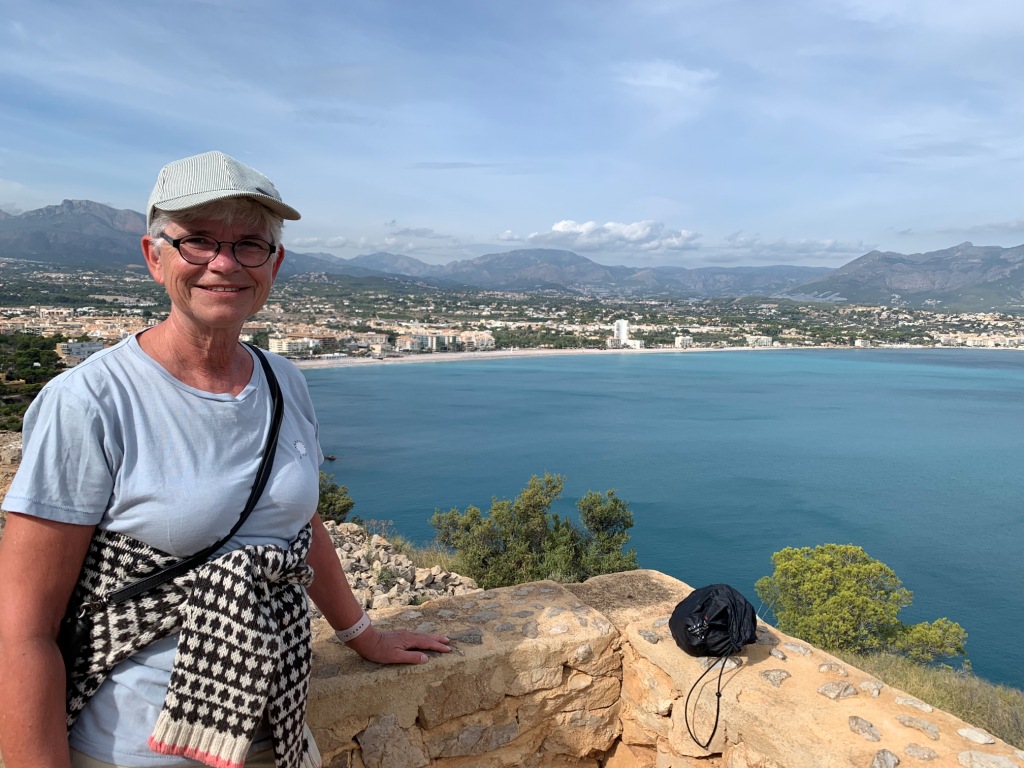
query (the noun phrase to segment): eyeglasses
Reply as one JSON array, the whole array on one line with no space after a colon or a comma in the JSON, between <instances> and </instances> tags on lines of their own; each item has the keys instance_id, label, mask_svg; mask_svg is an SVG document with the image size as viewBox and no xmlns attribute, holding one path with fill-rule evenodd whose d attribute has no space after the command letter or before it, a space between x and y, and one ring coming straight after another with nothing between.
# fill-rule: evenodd
<instances>
[{"instance_id":1,"label":"eyeglasses","mask_svg":"<svg viewBox=\"0 0 1024 768\"><path fill-rule=\"evenodd\" d=\"M236 261L243 267L254 268L264 265L276 249L276 245L259 238L248 238L233 242L229 241L218 241L210 237L195 235L188 235L178 238L172 238L164 232L160 232L158 236L175 248L186 262L195 265L204 265L213 261L219 254L222 246L229 245Z\"/></svg>"}]
</instances>

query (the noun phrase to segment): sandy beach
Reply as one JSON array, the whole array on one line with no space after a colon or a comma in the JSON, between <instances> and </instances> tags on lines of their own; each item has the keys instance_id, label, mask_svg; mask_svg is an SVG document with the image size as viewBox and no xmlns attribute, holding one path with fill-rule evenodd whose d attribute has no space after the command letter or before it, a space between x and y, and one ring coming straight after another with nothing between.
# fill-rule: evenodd
<instances>
[{"instance_id":1,"label":"sandy beach","mask_svg":"<svg viewBox=\"0 0 1024 768\"><path fill-rule=\"evenodd\" d=\"M724 348L697 348L679 349L673 348L627 349L539 349L533 348L469 352L453 352L419 353L381 359L369 357L339 357L304 359L297 359L292 361L299 368L315 368L443 362L462 362L508 358L541 357L572 355L603 356L613 355L678 354L700 352L745 352L767 351L782 349L792 349L796 347L728 347Z\"/></svg>"}]
</instances>

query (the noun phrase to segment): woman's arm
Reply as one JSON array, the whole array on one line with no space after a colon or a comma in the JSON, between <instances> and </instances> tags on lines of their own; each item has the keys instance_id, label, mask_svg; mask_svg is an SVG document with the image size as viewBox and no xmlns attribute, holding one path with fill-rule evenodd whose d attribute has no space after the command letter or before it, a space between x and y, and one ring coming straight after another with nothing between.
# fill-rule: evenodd
<instances>
[{"instance_id":1,"label":"woman's arm","mask_svg":"<svg viewBox=\"0 0 1024 768\"><path fill-rule=\"evenodd\" d=\"M314 571L314 581L307 592L333 628L343 630L355 625L364 613L352 591L336 553L330 535L317 514L311 520L313 535L307 561ZM372 626L346 644L364 658L379 663L425 663L429 658L419 650L446 652L450 651L448 637L408 631L381 632Z\"/></svg>"},{"instance_id":2,"label":"woman's arm","mask_svg":"<svg viewBox=\"0 0 1024 768\"><path fill-rule=\"evenodd\" d=\"M0 750L7 768L64 768L70 764L65 715L65 669L55 641L61 620L77 579L95 527L55 522L16 513L8 513L6 527L0 545L0 670Z\"/></svg>"}]
</instances>

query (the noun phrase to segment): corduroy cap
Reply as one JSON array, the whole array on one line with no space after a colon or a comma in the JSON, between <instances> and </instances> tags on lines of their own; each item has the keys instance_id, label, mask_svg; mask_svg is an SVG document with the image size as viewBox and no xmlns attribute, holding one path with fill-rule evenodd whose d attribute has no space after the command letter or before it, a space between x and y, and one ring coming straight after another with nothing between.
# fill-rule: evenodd
<instances>
[{"instance_id":1,"label":"corduroy cap","mask_svg":"<svg viewBox=\"0 0 1024 768\"><path fill-rule=\"evenodd\" d=\"M271 181L260 172L219 151L212 151L168 163L162 168L149 199L147 214L147 226L151 223L156 209L164 211L180 211L203 205L220 199L245 197L255 199L285 220L300 220L299 212L285 203Z\"/></svg>"}]
</instances>

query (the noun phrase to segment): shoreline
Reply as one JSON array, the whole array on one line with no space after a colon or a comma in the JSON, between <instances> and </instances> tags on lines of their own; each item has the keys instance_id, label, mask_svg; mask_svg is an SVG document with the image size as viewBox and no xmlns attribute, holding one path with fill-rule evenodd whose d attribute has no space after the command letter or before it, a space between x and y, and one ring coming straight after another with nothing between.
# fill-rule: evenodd
<instances>
[{"instance_id":1,"label":"shoreline","mask_svg":"<svg viewBox=\"0 0 1024 768\"><path fill-rule=\"evenodd\" d=\"M376 365L453 362L497 359L564 356L571 355L603 356L613 354L649 354L744 351L773 351L781 349L801 349L797 347L758 348L754 347L730 347L726 348L690 348L686 349L664 348L638 349L589 349L583 348L549 349L528 348L470 352L439 352L417 353L393 357L380 358L370 357L345 357L321 359L292 359L291 362L301 369L311 369L333 367L347 367Z\"/></svg>"},{"instance_id":2,"label":"shoreline","mask_svg":"<svg viewBox=\"0 0 1024 768\"><path fill-rule=\"evenodd\" d=\"M386 358L362 357L343 357L320 359L292 359L291 362L301 369L312 369L377 365L459 362L498 359L565 356L570 355L604 356L618 354L634 355L745 352L749 353L764 352L812 350L842 350L854 352L888 349L916 350L947 349L1021 351L1013 348L965 347L867 347L783 346L777 347L672 348L618 349L587 349L583 348L551 349L528 348L470 352L438 352L418 353Z\"/></svg>"}]
</instances>

